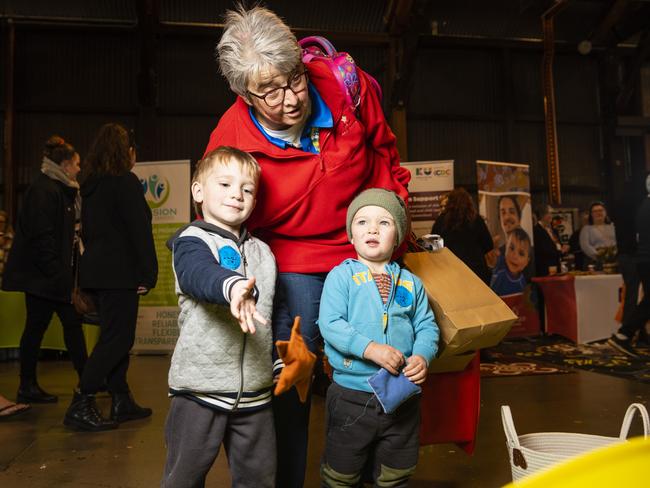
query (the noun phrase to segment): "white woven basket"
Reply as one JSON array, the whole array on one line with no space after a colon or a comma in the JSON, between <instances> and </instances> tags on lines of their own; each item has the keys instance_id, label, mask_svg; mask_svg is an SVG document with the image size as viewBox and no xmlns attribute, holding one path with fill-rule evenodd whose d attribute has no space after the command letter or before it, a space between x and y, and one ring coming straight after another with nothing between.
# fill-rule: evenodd
<instances>
[{"instance_id":1,"label":"white woven basket","mask_svg":"<svg viewBox=\"0 0 650 488\"><path fill-rule=\"evenodd\" d=\"M648 413L644 405L635 402L629 406L624 417L619 437L610 437L586 434L557 432L534 433L517 436L512 416L509 406L501 406L502 421L506 437L512 473L513 480L516 481L535 472L551 467L555 464L597 448L616 443L626 441L635 412L639 412L643 421L644 435L647 439L649 434L650 424Z\"/></svg>"}]
</instances>

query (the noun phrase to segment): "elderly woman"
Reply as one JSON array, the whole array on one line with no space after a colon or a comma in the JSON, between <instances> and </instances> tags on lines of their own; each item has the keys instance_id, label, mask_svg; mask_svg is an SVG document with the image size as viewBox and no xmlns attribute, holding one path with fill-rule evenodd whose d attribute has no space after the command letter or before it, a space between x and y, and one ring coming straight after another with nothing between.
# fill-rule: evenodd
<instances>
[{"instance_id":1,"label":"elderly woman","mask_svg":"<svg viewBox=\"0 0 650 488\"><path fill-rule=\"evenodd\" d=\"M17 395L18 402L51 403L58 401L58 397L42 389L37 382L37 363L42 339L55 312L60 319L63 327L65 344L77 374L81 377L87 358L86 346L82 328L82 318L75 310L71 303L77 240L76 229L80 217L81 203L76 177L80 169L80 158L74 147L55 134L46 141L39 175L27 190L17 222L15 240L9 256L2 285L4 290L21 291L25 293L26 315L25 327L20 343L20 384Z\"/></svg>"},{"instance_id":2,"label":"elderly woman","mask_svg":"<svg viewBox=\"0 0 650 488\"><path fill-rule=\"evenodd\" d=\"M262 166L260 186L255 209L248 223L249 229L269 244L275 255L280 272L273 323L275 339L288 340L293 316L301 316L303 337L311 351L317 351L321 340L316 322L324 279L331 269L345 259L355 255L346 235L346 208L354 197L366 188L381 187L395 191L403 198L407 198L408 171L400 167L395 138L384 117L380 101L366 74L359 70L361 100L358 110L348 104L337 80L327 64L317 61L304 65L301 60L301 50L294 35L278 16L264 8L256 7L250 10L239 9L227 12L224 32L217 47L220 69L238 98L222 117L210 138L207 151L222 145L231 145L251 153ZM278 477L275 485L286 488L303 486L307 447L307 432L310 403L300 404L295 388L274 400L278 449Z\"/></svg>"},{"instance_id":3,"label":"elderly woman","mask_svg":"<svg viewBox=\"0 0 650 488\"><path fill-rule=\"evenodd\" d=\"M599 251L608 248L616 248L616 235L614 225L609 218L604 203L597 201L590 204L588 224L583 227L580 232L580 247L585 256L585 265L598 263Z\"/></svg>"}]
</instances>

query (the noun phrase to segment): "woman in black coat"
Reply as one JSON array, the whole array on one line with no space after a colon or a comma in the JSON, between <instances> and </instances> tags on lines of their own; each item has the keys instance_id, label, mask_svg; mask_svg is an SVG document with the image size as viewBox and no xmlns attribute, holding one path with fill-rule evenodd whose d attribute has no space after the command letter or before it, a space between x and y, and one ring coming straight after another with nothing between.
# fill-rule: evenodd
<instances>
[{"instance_id":1,"label":"woman in black coat","mask_svg":"<svg viewBox=\"0 0 650 488\"><path fill-rule=\"evenodd\" d=\"M26 192L16 227L15 239L6 264L2 287L9 291L21 291L25 293L26 313L25 329L20 341L20 384L17 395L19 402L50 403L57 401L57 396L44 391L37 382L37 360L43 336L55 311L59 317L63 327L65 344L75 369L80 378L87 358L85 341L82 329L82 319L71 304L71 294L74 278L74 259L77 240L75 228L80 216L79 186L75 178L79 172L79 156L73 147L58 136L52 136L46 141L40 173Z\"/></svg>"},{"instance_id":2,"label":"woman in black coat","mask_svg":"<svg viewBox=\"0 0 650 488\"><path fill-rule=\"evenodd\" d=\"M82 217L82 254L80 260L80 286L93 297L98 310L100 325L100 337L88 361L78 389L65 416L64 425L83 430L105 430L117 427L118 423L151 415L151 409L140 407L134 400L127 382L127 371L129 363L129 352L134 344L139 297L154 287L157 279L157 262L152 233L151 212L145 200L140 180L131 170L135 162L135 145L127 131L120 125L112 123L102 126L91 146L84 168L81 192L84 202ZM97 408L94 396L105 382L112 397L110 419L105 419Z\"/></svg>"},{"instance_id":3,"label":"woman in black coat","mask_svg":"<svg viewBox=\"0 0 650 488\"><path fill-rule=\"evenodd\" d=\"M493 240L483 219L477 212L469 194L464 188L456 188L447 195L447 203L444 210L438 217L433 225L431 233L440 235L444 240L444 245L448 248L489 286L491 275L485 259L485 254L492 250L494 246Z\"/></svg>"}]
</instances>

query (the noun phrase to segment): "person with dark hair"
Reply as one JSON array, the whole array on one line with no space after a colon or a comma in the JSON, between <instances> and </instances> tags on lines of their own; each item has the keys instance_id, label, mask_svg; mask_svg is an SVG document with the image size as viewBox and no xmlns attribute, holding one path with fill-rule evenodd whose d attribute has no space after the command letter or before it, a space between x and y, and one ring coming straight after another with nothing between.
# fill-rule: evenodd
<instances>
[{"instance_id":1,"label":"person with dark hair","mask_svg":"<svg viewBox=\"0 0 650 488\"><path fill-rule=\"evenodd\" d=\"M628 316L624 320L620 328L608 341L611 346L632 357L639 357L632 345L632 341L637 332L642 331L650 317L650 172L645 179L647 196L637 210L636 219L637 242L636 263L638 276L643 288L643 298Z\"/></svg>"},{"instance_id":2,"label":"person with dark hair","mask_svg":"<svg viewBox=\"0 0 650 488\"><path fill-rule=\"evenodd\" d=\"M80 218L81 202L76 176L79 172L79 155L71 145L58 136L52 136L46 141L39 175L26 192L16 227L15 239L7 263L1 288L10 291L21 291L25 293L26 315L25 329L20 341L20 383L17 395L18 402L52 403L57 401L57 396L42 389L37 382L37 363L41 342L54 313L60 318L63 327L65 344L77 374L81 377L87 358L86 344L82 328L82 318L75 310L71 303L77 242L75 228Z\"/></svg>"},{"instance_id":3,"label":"person with dark hair","mask_svg":"<svg viewBox=\"0 0 650 488\"><path fill-rule=\"evenodd\" d=\"M560 271L560 262L563 251L564 250L557 232L551 225L552 217L552 208L545 204L538 206L535 210L537 221L533 229L533 237L535 245L534 250L536 275L539 277L548 276L551 268L555 268L556 273Z\"/></svg>"},{"instance_id":4,"label":"person with dark hair","mask_svg":"<svg viewBox=\"0 0 650 488\"><path fill-rule=\"evenodd\" d=\"M606 208L603 202L597 201L590 204L588 224L581 229L580 234L580 246L585 256L585 265L596 264L599 259L599 254L603 249L616 247L616 234L614 225L608 217Z\"/></svg>"},{"instance_id":5,"label":"person with dark hair","mask_svg":"<svg viewBox=\"0 0 650 488\"><path fill-rule=\"evenodd\" d=\"M127 382L130 350L134 343L139 297L154 287L157 280L157 261L152 234L151 211L144 197L141 183L136 175L131 172L136 160L135 143L125 128L118 124L110 123L101 127L92 144L83 168L81 191L84 202L82 217L82 235L83 251L80 258L79 286L92 296L99 314L100 334L98 341L89 358L78 388L65 415L64 425L80 430L97 431L116 428L120 422L151 416L151 409L140 407L134 400ZM112 397L110 419L104 419L96 404L94 396L105 383Z\"/></svg>"},{"instance_id":6,"label":"person with dark hair","mask_svg":"<svg viewBox=\"0 0 650 488\"><path fill-rule=\"evenodd\" d=\"M491 274L484 257L494 246L492 237L483 219L478 213L468 192L463 188L456 188L447 195L447 203L444 210L437 218L430 233L440 235L444 240L444 244L477 275L489 286Z\"/></svg>"}]
</instances>

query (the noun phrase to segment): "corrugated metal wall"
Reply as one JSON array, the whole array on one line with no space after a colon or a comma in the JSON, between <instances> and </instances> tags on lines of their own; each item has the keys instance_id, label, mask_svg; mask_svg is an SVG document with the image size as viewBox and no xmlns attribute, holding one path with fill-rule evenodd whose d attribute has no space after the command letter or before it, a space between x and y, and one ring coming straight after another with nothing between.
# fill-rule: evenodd
<instances>
[{"instance_id":1,"label":"corrugated metal wall","mask_svg":"<svg viewBox=\"0 0 650 488\"><path fill-rule=\"evenodd\" d=\"M60 27L23 22L16 25L15 136L15 158L18 165L19 190L24 189L39 168L42 143L51 133L60 133L84 155L97 128L106 121L118 121L135 128L147 124L150 141L141 141L140 159L197 159L203 152L209 133L234 97L219 74L213 51L221 30L164 29L155 37L155 107L142 107L138 92L142 40L134 26L137 20L134 0L97 1L71 0L54 4L48 1L12 2L13 6L0 7L2 15L17 14L23 17L52 15L75 20L85 18L92 24L85 27ZM544 199L546 172L541 84L541 50L512 47L472 47L448 44L419 46L407 98L409 160L455 158L457 183L474 189L476 184L475 159L531 163L532 186L537 198ZM558 53L555 65L561 174L565 204L580 206L603 194L603 169L597 57ZM300 27L297 36L308 35L309 29L359 34L359 40L336 41L338 50L351 52L358 64L375 76L386 90L389 59L388 39L377 42L377 35L386 32L383 16L390 0L334 0L327 2L269 1L270 6L291 25ZM540 38L538 2L500 0L479 6L472 0L439 0L428 3L425 14L437 22L438 35ZM160 0L160 20L164 23L219 23L223 12L234 4L229 0ZM572 42L586 35L602 5L577 0L558 20L559 39ZM0 103L4 105L4 77L0 77ZM4 49L0 58L5 67Z\"/></svg>"},{"instance_id":2,"label":"corrugated metal wall","mask_svg":"<svg viewBox=\"0 0 650 488\"><path fill-rule=\"evenodd\" d=\"M537 50L512 50L507 57L503 49L450 48L428 48L419 50L408 107L409 160L455 159L455 183L472 189L476 187L475 160L480 159L531 164L531 185L537 201L545 200L547 177L541 80L541 52ZM602 195L602 165L597 63L594 59L576 54L557 55L555 66L559 151L564 205L583 206L590 200ZM513 127L509 136L507 106L511 110L510 122Z\"/></svg>"}]
</instances>

